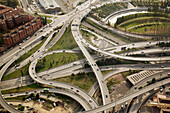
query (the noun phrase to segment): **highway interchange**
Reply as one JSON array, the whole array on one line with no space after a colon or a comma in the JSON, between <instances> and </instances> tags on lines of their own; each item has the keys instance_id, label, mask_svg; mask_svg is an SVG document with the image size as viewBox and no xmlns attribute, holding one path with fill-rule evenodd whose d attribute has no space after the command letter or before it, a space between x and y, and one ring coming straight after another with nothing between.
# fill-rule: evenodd
<instances>
[{"instance_id":1,"label":"highway interchange","mask_svg":"<svg viewBox=\"0 0 170 113\"><path fill-rule=\"evenodd\" d=\"M102 75L101 70L101 69L96 63L94 59L89 53L85 47L85 46L103 54L106 55L116 58L125 59L125 60L146 61L166 61L170 60L170 57L158 57L154 58L136 57L132 57L116 54L113 52L120 51L122 47L126 45L116 46L103 50L93 46L84 39L80 32L80 28L79 27L83 18L91 11L90 4L91 1L87 1L80 6L75 10L66 15L65 16L55 19L51 25L53 27L44 27L44 32L37 34L36 38L32 38L24 44L23 48L27 48L29 46L34 42L43 36L50 34L50 35L45 42L41 47L38 52L34 53L35 58L29 57L26 62L30 60L32 61L29 67L29 73L31 78L37 82L40 83L56 87L60 87L67 90L63 91L60 91L61 94L63 94L67 95L71 97L80 103L86 111L84 112L92 113L97 112L104 111L115 106L116 104L120 104L129 100L133 98L151 90L158 87L162 86L162 83L165 84L169 83L170 79L163 80L162 82L158 82L154 84L125 96L116 101L115 105L115 101L111 102L107 86L106 85L105 80L111 76L112 75L106 77ZM63 50L58 51L54 51L49 53L44 54L44 51L46 51L54 45L61 37L66 29L71 23L71 25L72 33L74 38L80 49L84 55L96 76L97 80L97 81L92 88L89 93L87 93L81 89L75 86L69 84L51 81L40 78L35 71L36 64L38 60L50 54L63 52ZM14 48L16 52L12 54L7 57L3 58L3 62L1 62L1 66L4 65L3 67L0 71L1 75L0 76L1 79L8 68L12 63L22 55L24 54L24 52L18 48ZM99 106L93 97L92 97L95 92L97 88L98 84L102 95L103 105ZM22 112L17 110L12 107L3 99L2 95L0 95L0 103L4 108L13 113L17 113ZM128 44L127 43L126 47L137 47L135 48L144 47L150 45L154 45L158 42L138 42L140 43ZM147 69L150 70L150 69L154 69L154 66L155 66L155 70L157 70L162 69L162 65L164 66L164 70L169 69L169 64L159 64L157 65L152 65L148 65ZM51 39L52 38L53 30L56 26L60 26L63 24L62 28L59 31L56 37L48 44L48 43ZM123 65L125 66L120 66L120 67L124 68L124 67L129 69L130 68L134 69L141 68L139 69L144 68L136 65L135 66L129 65L127 65L129 66ZM65 52L74 52L76 51L67 50ZM107 70L109 68L114 68L111 66L107 66ZM59 91L51 90L53 92L57 92L59 93ZM112 50L110 49L114 49L114 51L105 51L108 50ZM157 50L155 51L162 52L161 50ZM121 73L121 70L116 71ZM141 39L141 36L137 37ZM11 53L10 52L6 54L6 55ZM115 68L119 68L119 66L118 66ZM148 52L152 52L152 49L151 51Z\"/></svg>"}]
</instances>

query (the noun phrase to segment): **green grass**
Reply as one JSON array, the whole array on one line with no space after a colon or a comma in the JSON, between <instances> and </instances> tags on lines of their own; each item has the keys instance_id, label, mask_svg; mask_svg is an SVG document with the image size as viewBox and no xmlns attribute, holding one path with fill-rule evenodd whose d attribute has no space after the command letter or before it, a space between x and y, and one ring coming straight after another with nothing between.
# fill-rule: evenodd
<instances>
[{"instance_id":1,"label":"green grass","mask_svg":"<svg viewBox=\"0 0 170 113\"><path fill-rule=\"evenodd\" d=\"M47 19L47 24L51 23L53 21L51 19Z\"/></svg>"},{"instance_id":2,"label":"green grass","mask_svg":"<svg viewBox=\"0 0 170 113\"><path fill-rule=\"evenodd\" d=\"M157 5L161 7L165 6L164 4L163 6L161 1L163 0L159 1L161 0L139 0L141 1L137 0L133 0L129 1L136 7L136 6L143 7L149 7Z\"/></svg>"},{"instance_id":3,"label":"green grass","mask_svg":"<svg viewBox=\"0 0 170 113\"><path fill-rule=\"evenodd\" d=\"M45 17L52 18L53 16L42 15L38 15L41 17Z\"/></svg>"},{"instance_id":4,"label":"green grass","mask_svg":"<svg viewBox=\"0 0 170 113\"><path fill-rule=\"evenodd\" d=\"M98 37L94 35L89 32L84 30L80 30L81 33L83 37L86 41L94 46L97 46L91 41L93 40L89 39L93 37L95 41Z\"/></svg>"},{"instance_id":5,"label":"green grass","mask_svg":"<svg viewBox=\"0 0 170 113\"><path fill-rule=\"evenodd\" d=\"M170 30L169 32L170 27L170 23L164 22L163 23L155 24L142 25L129 30L129 32L135 33L138 34L153 35L158 35L169 36L170 34Z\"/></svg>"},{"instance_id":6,"label":"green grass","mask_svg":"<svg viewBox=\"0 0 170 113\"><path fill-rule=\"evenodd\" d=\"M63 65L64 64L70 63L71 62L76 61L83 58L84 57L83 54L79 53L58 53L56 54L52 54L45 57L38 61L36 68L36 72L39 72L50 69L51 68L52 68Z\"/></svg>"},{"instance_id":7,"label":"green grass","mask_svg":"<svg viewBox=\"0 0 170 113\"><path fill-rule=\"evenodd\" d=\"M113 70L108 70L106 71L101 71L103 76L104 75L105 75L109 73L110 72L115 71Z\"/></svg>"},{"instance_id":8,"label":"green grass","mask_svg":"<svg viewBox=\"0 0 170 113\"><path fill-rule=\"evenodd\" d=\"M17 100L22 101L24 97L25 98L29 96L25 95L24 96L20 96L9 98L5 98L5 100L9 101L13 100Z\"/></svg>"},{"instance_id":9,"label":"green grass","mask_svg":"<svg viewBox=\"0 0 170 113\"><path fill-rule=\"evenodd\" d=\"M128 48L125 50L124 50L117 52L114 53L119 54L127 52L136 51L140 49L137 48Z\"/></svg>"},{"instance_id":10,"label":"green grass","mask_svg":"<svg viewBox=\"0 0 170 113\"><path fill-rule=\"evenodd\" d=\"M115 85L116 84L120 84L122 82L117 80L118 79L112 78L108 80L107 84L108 90L111 90L111 86Z\"/></svg>"},{"instance_id":11,"label":"green grass","mask_svg":"<svg viewBox=\"0 0 170 113\"><path fill-rule=\"evenodd\" d=\"M46 87L48 86L37 84L33 84L29 85L17 88L8 90L6 90L0 91L4 94L16 93L21 92L30 91L42 88Z\"/></svg>"},{"instance_id":12,"label":"green grass","mask_svg":"<svg viewBox=\"0 0 170 113\"><path fill-rule=\"evenodd\" d=\"M42 46L45 41L45 38L42 42L33 48L25 54L20 57L20 58L15 61L15 64L17 64L23 61L29 57L34 53Z\"/></svg>"},{"instance_id":13,"label":"green grass","mask_svg":"<svg viewBox=\"0 0 170 113\"><path fill-rule=\"evenodd\" d=\"M125 28L127 32L130 32L140 34L149 34L154 35L152 34L163 35L168 35L170 34L168 25L166 24L170 24L169 20L168 18L160 17L139 17L141 18L137 18L126 21L118 25L118 29L125 31ZM158 25L157 29L155 29L155 25ZM165 29L163 28L166 27Z\"/></svg>"},{"instance_id":14,"label":"green grass","mask_svg":"<svg viewBox=\"0 0 170 113\"><path fill-rule=\"evenodd\" d=\"M65 77L55 79L55 81L63 82L71 84L77 86L82 89L86 91L87 92L88 92L96 81L97 81L95 76L94 73L90 72L92 73L85 73L77 74L73 76L73 75Z\"/></svg>"},{"instance_id":15,"label":"green grass","mask_svg":"<svg viewBox=\"0 0 170 113\"><path fill-rule=\"evenodd\" d=\"M64 49L72 49L78 47L75 41L73 36L72 35L71 31L71 27L68 27L62 36L59 40L54 46L53 44L53 47L48 50L50 51Z\"/></svg>"},{"instance_id":16,"label":"green grass","mask_svg":"<svg viewBox=\"0 0 170 113\"><path fill-rule=\"evenodd\" d=\"M98 8L92 9L91 13L96 14L100 17L103 18L104 18L113 13L117 11L122 9L127 8L127 3L113 3L104 5L103 6Z\"/></svg>"},{"instance_id":17,"label":"green grass","mask_svg":"<svg viewBox=\"0 0 170 113\"><path fill-rule=\"evenodd\" d=\"M128 70L130 71L121 72L122 75L126 80L127 76L137 73L138 73L142 70Z\"/></svg>"},{"instance_id":18,"label":"green grass","mask_svg":"<svg viewBox=\"0 0 170 113\"><path fill-rule=\"evenodd\" d=\"M22 75L21 70L23 72L23 76L27 75L29 75L28 69L29 67L30 62L29 64L28 64L21 68L9 74L4 76L2 80L6 80L13 79L19 77L21 77Z\"/></svg>"}]
</instances>

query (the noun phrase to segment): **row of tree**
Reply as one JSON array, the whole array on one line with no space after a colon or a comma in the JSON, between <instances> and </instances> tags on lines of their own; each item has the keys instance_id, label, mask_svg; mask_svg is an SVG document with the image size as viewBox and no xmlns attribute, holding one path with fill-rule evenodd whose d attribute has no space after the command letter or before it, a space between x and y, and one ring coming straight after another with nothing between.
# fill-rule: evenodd
<instances>
[{"instance_id":1,"label":"row of tree","mask_svg":"<svg viewBox=\"0 0 170 113\"><path fill-rule=\"evenodd\" d=\"M117 18L117 20L115 24L115 27L123 22L127 21L128 20L135 19L133 18L146 17L153 17L151 16L156 17L164 17L169 18L169 15L168 14L160 13L135 13L137 14L132 14L125 16L124 16Z\"/></svg>"},{"instance_id":2,"label":"row of tree","mask_svg":"<svg viewBox=\"0 0 170 113\"><path fill-rule=\"evenodd\" d=\"M168 4L168 0L163 0L165 1L161 0L163 1L148 0L131 0L131 3L135 6L140 6L144 7L142 6L149 7L157 7L158 9L158 7L162 8L166 8Z\"/></svg>"},{"instance_id":3,"label":"row of tree","mask_svg":"<svg viewBox=\"0 0 170 113\"><path fill-rule=\"evenodd\" d=\"M170 42L160 42L156 44L157 46L162 47L170 47Z\"/></svg>"}]
</instances>

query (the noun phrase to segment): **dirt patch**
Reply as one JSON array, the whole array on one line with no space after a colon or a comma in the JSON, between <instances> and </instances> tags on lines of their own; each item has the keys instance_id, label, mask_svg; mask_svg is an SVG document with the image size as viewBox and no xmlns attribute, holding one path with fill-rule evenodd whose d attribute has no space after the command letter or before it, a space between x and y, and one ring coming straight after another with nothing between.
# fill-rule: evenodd
<instances>
[{"instance_id":1,"label":"dirt patch","mask_svg":"<svg viewBox=\"0 0 170 113\"><path fill-rule=\"evenodd\" d=\"M125 95L126 93L130 88L130 86L128 82L126 82L126 79L121 75L123 74L118 74L116 75L115 75L107 80L107 82L110 80L115 80L116 81L115 84L111 85L110 89L109 93L110 92L111 101L115 101L114 100L119 98Z\"/></svg>"}]
</instances>

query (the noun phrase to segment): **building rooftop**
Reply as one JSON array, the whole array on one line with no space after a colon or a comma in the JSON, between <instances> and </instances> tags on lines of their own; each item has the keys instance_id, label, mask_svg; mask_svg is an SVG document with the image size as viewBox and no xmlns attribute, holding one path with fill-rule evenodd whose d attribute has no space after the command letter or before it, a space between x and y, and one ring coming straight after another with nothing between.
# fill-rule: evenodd
<instances>
[{"instance_id":1,"label":"building rooftop","mask_svg":"<svg viewBox=\"0 0 170 113\"><path fill-rule=\"evenodd\" d=\"M45 10L52 9L54 9L60 7L56 2L55 0L39 0L40 4L44 7Z\"/></svg>"},{"instance_id":2,"label":"building rooftop","mask_svg":"<svg viewBox=\"0 0 170 113\"><path fill-rule=\"evenodd\" d=\"M11 10L13 9L11 8L6 6L0 5L0 15Z\"/></svg>"}]
</instances>

